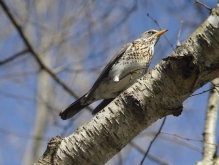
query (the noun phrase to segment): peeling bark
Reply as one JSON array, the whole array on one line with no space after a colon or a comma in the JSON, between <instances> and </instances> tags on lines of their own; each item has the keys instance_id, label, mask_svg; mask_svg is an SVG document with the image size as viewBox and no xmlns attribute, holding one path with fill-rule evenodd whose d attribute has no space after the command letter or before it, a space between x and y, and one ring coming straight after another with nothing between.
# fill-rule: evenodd
<instances>
[{"instance_id":1,"label":"peeling bark","mask_svg":"<svg viewBox=\"0 0 219 165\"><path fill-rule=\"evenodd\" d=\"M183 108L182 104L192 93L208 82L219 77L219 8L213 10L209 18L190 36L166 58L160 62L133 85L116 98L106 107L89 121L79 128L70 136L62 139L58 137L52 139L46 151L37 164L78 164L82 165L93 164L105 164L110 158L116 154L137 135L153 123L164 116L170 115L179 116Z\"/></svg>"}]
</instances>

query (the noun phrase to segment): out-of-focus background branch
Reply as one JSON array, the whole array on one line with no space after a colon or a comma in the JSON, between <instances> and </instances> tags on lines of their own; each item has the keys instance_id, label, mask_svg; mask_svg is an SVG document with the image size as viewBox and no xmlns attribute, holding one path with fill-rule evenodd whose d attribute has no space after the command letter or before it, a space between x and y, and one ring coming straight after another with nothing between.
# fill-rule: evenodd
<instances>
[{"instance_id":1,"label":"out-of-focus background branch","mask_svg":"<svg viewBox=\"0 0 219 165\"><path fill-rule=\"evenodd\" d=\"M143 0L122 0L117 2L112 0L87 0L81 1L59 0L55 1L51 0L24 0L18 1L14 0L0 1L0 78L0 150L0 164L14 165L19 164L33 164L45 150L46 145L50 138L57 135L67 136L92 117L90 111L84 110L75 117L63 122L58 115L60 111L80 96L87 92L93 84L103 68L117 51L126 43L134 40L145 31L151 29L159 29L157 22L161 28L169 30L165 37L161 37L155 48L155 55L151 67L167 55L177 45L176 41L181 42L191 34L209 14L209 10L193 1L186 0L182 1L174 0L163 1ZM149 154L144 163L153 165L162 164L193 164L201 159L202 155L203 135L206 109L208 98L207 92L189 98L184 104L184 112L178 117L168 116L161 132L151 146ZM152 140L160 127L162 120L159 120L133 140L132 144L126 146L119 155L111 159L107 164L139 164ZM208 1L201 1L208 6L215 7L217 0ZM197 93L210 89L210 83L201 88ZM91 110L98 103L93 103L90 108ZM214 137L218 140L218 131ZM187 140L196 139L201 141ZM179 137L188 137L184 139Z\"/></svg>"}]
</instances>

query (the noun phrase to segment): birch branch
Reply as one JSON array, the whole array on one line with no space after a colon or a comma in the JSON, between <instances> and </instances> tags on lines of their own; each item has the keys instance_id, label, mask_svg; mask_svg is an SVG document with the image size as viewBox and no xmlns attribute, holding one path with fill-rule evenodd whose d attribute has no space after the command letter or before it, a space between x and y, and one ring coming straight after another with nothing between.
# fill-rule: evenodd
<instances>
[{"instance_id":1,"label":"birch branch","mask_svg":"<svg viewBox=\"0 0 219 165\"><path fill-rule=\"evenodd\" d=\"M219 8L212 10L211 14L203 24L198 28L178 47L166 58L161 61L152 69L147 73L132 86L117 97L107 106L103 110L82 126L77 129L73 134L65 138L58 136L51 139L44 154L36 164L78 164L82 165L86 164L104 164L124 147L141 132L153 123L159 119L169 115L179 116L183 108L182 104L192 93L208 82L211 81L219 76Z\"/></svg>"},{"instance_id":2,"label":"birch branch","mask_svg":"<svg viewBox=\"0 0 219 165\"><path fill-rule=\"evenodd\" d=\"M217 89L212 90L210 93L208 103L206 114L204 134L204 141L203 152L203 156L202 161L198 162L197 165L213 165L214 159L214 157L216 153L216 149L217 147L215 143L216 143L216 128L217 122L218 108L219 98L218 89L216 86ZM219 78L216 79L211 82L216 85L218 85L219 83ZM214 87L215 86L213 84L212 87Z\"/></svg>"}]
</instances>

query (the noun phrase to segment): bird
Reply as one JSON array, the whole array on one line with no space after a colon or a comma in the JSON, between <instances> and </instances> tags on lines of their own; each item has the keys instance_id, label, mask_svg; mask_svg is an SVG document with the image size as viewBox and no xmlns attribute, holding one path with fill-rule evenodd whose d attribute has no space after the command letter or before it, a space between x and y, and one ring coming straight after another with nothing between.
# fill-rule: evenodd
<instances>
[{"instance_id":1,"label":"bird","mask_svg":"<svg viewBox=\"0 0 219 165\"><path fill-rule=\"evenodd\" d=\"M64 120L68 119L72 117L84 108L94 102L99 100L103 100L94 110L92 114L96 114L98 112L108 104L122 92L129 87L146 72L151 62L154 52L154 47L158 41L161 35L165 33L167 29L157 31L152 29L145 32L137 39L132 42L128 43L121 48L113 57L103 70L90 90L80 98L71 104L66 108L60 112L59 116Z\"/></svg>"}]
</instances>

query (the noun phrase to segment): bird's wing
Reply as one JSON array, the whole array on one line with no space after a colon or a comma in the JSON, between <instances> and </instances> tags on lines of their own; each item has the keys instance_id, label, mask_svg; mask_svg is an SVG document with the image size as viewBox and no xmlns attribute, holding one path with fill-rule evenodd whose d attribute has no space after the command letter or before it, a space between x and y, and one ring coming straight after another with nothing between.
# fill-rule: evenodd
<instances>
[{"instance_id":1,"label":"bird's wing","mask_svg":"<svg viewBox=\"0 0 219 165\"><path fill-rule=\"evenodd\" d=\"M95 91L98 86L104 77L108 74L110 69L112 68L113 64L115 64L123 55L130 46L132 46L132 43L127 43L129 44L124 45L114 56L106 66L103 70L98 78L90 90L87 94L86 96L86 100L89 99L90 95L91 97L92 95Z\"/></svg>"}]
</instances>

